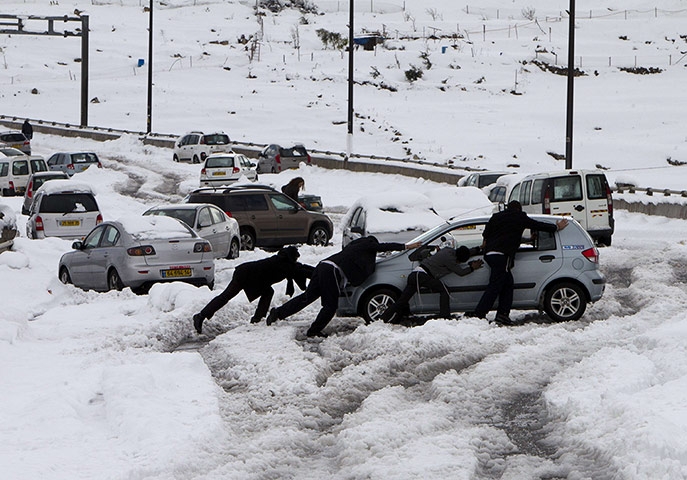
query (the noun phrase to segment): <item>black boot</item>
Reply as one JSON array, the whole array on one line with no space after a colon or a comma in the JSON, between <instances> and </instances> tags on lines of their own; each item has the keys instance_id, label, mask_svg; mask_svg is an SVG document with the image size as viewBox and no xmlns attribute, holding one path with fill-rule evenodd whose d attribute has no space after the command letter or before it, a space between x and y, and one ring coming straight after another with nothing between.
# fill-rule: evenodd
<instances>
[{"instance_id":1,"label":"black boot","mask_svg":"<svg viewBox=\"0 0 687 480\"><path fill-rule=\"evenodd\" d=\"M200 313L193 315L193 323L194 327L198 334L202 334L202 326L204 319Z\"/></svg>"},{"instance_id":2,"label":"black boot","mask_svg":"<svg viewBox=\"0 0 687 480\"><path fill-rule=\"evenodd\" d=\"M278 320L279 320L276 308L272 308L269 313L266 320L266 324L269 326L271 325Z\"/></svg>"}]
</instances>

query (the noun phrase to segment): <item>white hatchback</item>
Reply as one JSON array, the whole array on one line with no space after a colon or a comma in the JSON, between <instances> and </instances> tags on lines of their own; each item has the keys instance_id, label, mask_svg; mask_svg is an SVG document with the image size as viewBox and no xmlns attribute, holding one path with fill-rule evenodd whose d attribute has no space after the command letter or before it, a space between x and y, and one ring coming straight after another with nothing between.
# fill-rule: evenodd
<instances>
[{"instance_id":1,"label":"white hatchback","mask_svg":"<svg viewBox=\"0 0 687 480\"><path fill-rule=\"evenodd\" d=\"M71 180L61 180L57 179L45 183L36 191L34 200L29 211L29 218L26 224L26 233L28 238L41 239L50 236L71 239L82 238L103 221L94 193L89 185Z\"/></svg>"},{"instance_id":2,"label":"white hatchback","mask_svg":"<svg viewBox=\"0 0 687 480\"><path fill-rule=\"evenodd\" d=\"M200 174L200 187L216 187L233 183L245 176L250 181L258 181L258 175L255 165L244 155L231 152L232 153L218 153L207 156Z\"/></svg>"}]
</instances>

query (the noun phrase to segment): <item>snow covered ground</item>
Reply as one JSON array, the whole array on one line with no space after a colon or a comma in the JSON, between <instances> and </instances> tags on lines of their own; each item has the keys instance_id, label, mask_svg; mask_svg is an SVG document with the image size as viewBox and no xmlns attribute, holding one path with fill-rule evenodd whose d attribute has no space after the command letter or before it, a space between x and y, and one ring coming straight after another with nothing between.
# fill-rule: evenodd
<instances>
[{"instance_id":1,"label":"snow covered ground","mask_svg":"<svg viewBox=\"0 0 687 480\"><path fill-rule=\"evenodd\" d=\"M316 315L318 304L272 327L247 323L256 306L241 294L207 323L207 338L197 339L189 318L218 292L177 283L153 286L149 294L85 292L59 283L55 266L71 241L16 239L14 251L0 254L0 436L3 479L323 479L658 479L687 479L687 296L686 229L684 221L617 211L613 246L601 249L601 267L609 282L604 296L578 322L551 324L536 311L514 312L523 326L500 328L476 319L434 320L416 328L364 323L358 318L335 318L326 339L308 340L303 334ZM442 55L439 42L406 43L406 50L357 51L360 81L376 66L397 92L357 85L355 151L400 156L410 154L494 170L519 163L521 172L564 167L545 152L564 153L565 79L518 63L541 42L564 57L566 20L545 23L545 16L567 8L567 2L516 2L477 9L447 1L406 2L408 17L392 1L377 5L377 13L358 11L359 25L402 32L427 32L430 26L476 31ZM317 2L325 12L300 28L301 61L284 45L302 14L289 11L263 17L266 34L259 61L250 62L233 39L258 31L250 3L173 1L158 9L154 131L179 132L199 128L224 128L233 138L261 142L300 140L318 148L345 149L345 60L338 51L324 50L311 31L321 27L345 33L346 12L336 13L336 2ZM685 160L685 63L676 63L684 44L682 1L657 2L658 16L641 12L580 20L577 34L581 55L633 59L675 56L660 75L635 75L598 63L577 85L575 157L578 167L605 166L611 179L628 176L642 185L684 189L683 167L667 165L666 158ZM135 62L145 57L147 16L138 0L92 1L6 0L0 13L65 15L77 8L91 15L92 64L92 124L135 129L145 127L145 75ZM156 203L176 202L197 185L200 165L172 164L170 151L142 145L134 135L106 143L39 135L32 142L37 155L73 149L98 151L105 168L79 174L78 180L92 184L106 219L139 214ZM0 35L4 72L0 79L0 113L60 121L78 121L77 41ZM340 249L340 218L358 197L372 193L410 191L426 194L443 185L406 177L306 167L260 178L279 186L298 174L304 177L309 192L320 195L337 228L331 247L301 246L301 261L312 264ZM216 262L217 289L226 286L238 264L270 255L258 250ZM539 25L501 31L499 38L480 40L481 25L524 24L521 9L536 7ZM433 66L422 80L408 85L402 73L424 47L430 49ZM578 11L651 10L645 3L608 1L602 5L578 3ZM3 198L0 202L20 213L21 198ZM283 285L277 288L274 304L286 301ZM519 96L510 93L517 70ZM208 43L227 38L232 47ZM17 215L21 233L27 218Z\"/></svg>"}]
</instances>

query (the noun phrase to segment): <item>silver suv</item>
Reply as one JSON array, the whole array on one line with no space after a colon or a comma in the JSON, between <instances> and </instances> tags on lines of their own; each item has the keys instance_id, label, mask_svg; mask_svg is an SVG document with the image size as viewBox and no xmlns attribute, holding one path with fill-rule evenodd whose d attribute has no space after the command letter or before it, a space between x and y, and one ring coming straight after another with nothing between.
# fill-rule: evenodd
<instances>
[{"instance_id":1,"label":"silver suv","mask_svg":"<svg viewBox=\"0 0 687 480\"><path fill-rule=\"evenodd\" d=\"M564 229L554 233L525 231L522 243L517 253L513 272L515 286L513 308L523 310L543 310L553 321L567 321L579 319L585 311L588 303L597 301L602 297L605 287L605 278L599 270L599 253L590 236L579 223L570 218L570 224ZM360 315L368 322L378 319L385 309L396 300L406 285L408 275L420 263L411 252L400 252L378 259L375 272L361 286L348 288L340 297L338 314L342 316ZM490 217L486 216L446 223L434 228L412 240L422 242L423 246L438 246L448 241L454 246L479 247L482 242L482 233ZM485 267L463 277L451 274L442 278L450 293L450 307L452 312L473 312L488 283L490 269ZM413 297L410 304L410 312L416 314L436 314L439 310L439 294L422 291ZM536 220L554 223L561 217L546 215L530 215Z\"/></svg>"},{"instance_id":2,"label":"silver suv","mask_svg":"<svg viewBox=\"0 0 687 480\"><path fill-rule=\"evenodd\" d=\"M175 143L174 147L173 158L174 162L186 161L197 164L203 162L208 155L219 152L232 152L229 136L225 133L220 131L211 133L204 133L200 131L193 131L180 136Z\"/></svg>"}]
</instances>

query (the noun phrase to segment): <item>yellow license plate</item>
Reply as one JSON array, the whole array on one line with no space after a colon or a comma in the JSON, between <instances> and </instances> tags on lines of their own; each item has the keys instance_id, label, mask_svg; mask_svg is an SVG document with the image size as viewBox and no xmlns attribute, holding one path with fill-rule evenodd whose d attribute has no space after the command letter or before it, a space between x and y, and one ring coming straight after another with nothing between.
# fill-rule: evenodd
<instances>
[{"instance_id":1,"label":"yellow license plate","mask_svg":"<svg viewBox=\"0 0 687 480\"><path fill-rule=\"evenodd\" d=\"M67 227L80 226L81 224L80 220L62 220L64 221L60 221L60 226Z\"/></svg>"},{"instance_id":2,"label":"yellow license plate","mask_svg":"<svg viewBox=\"0 0 687 480\"><path fill-rule=\"evenodd\" d=\"M161 276L164 278L169 278L192 277L192 269L188 268L182 269L170 269L161 271Z\"/></svg>"},{"instance_id":3,"label":"yellow license plate","mask_svg":"<svg viewBox=\"0 0 687 480\"><path fill-rule=\"evenodd\" d=\"M212 173L213 176L225 176L226 173L223 171L217 171Z\"/></svg>"}]
</instances>

